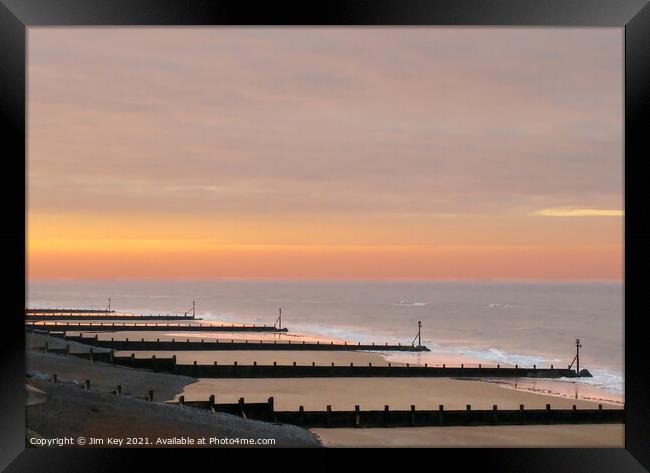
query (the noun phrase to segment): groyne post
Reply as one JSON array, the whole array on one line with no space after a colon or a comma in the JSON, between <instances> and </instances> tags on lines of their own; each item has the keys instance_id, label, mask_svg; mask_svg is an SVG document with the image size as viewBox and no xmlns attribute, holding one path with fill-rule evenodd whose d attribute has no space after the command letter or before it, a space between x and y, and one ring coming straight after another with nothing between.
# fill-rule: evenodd
<instances>
[{"instance_id":1,"label":"groyne post","mask_svg":"<svg viewBox=\"0 0 650 473\"><path fill-rule=\"evenodd\" d=\"M240 414L244 419L246 419L245 408L245 399L242 397L240 397L238 402L239 406Z\"/></svg>"},{"instance_id":2,"label":"groyne post","mask_svg":"<svg viewBox=\"0 0 650 473\"><path fill-rule=\"evenodd\" d=\"M152 401L154 400L154 392L153 390L149 390L149 394L148 395L149 399L147 400Z\"/></svg>"},{"instance_id":3,"label":"groyne post","mask_svg":"<svg viewBox=\"0 0 650 473\"><path fill-rule=\"evenodd\" d=\"M355 427L360 427L360 407L359 405L355 405Z\"/></svg>"},{"instance_id":4,"label":"groyne post","mask_svg":"<svg viewBox=\"0 0 650 473\"><path fill-rule=\"evenodd\" d=\"M275 415L274 406L274 396L273 398L272 396L268 398L268 400L269 418L271 422L276 422L277 420Z\"/></svg>"}]
</instances>

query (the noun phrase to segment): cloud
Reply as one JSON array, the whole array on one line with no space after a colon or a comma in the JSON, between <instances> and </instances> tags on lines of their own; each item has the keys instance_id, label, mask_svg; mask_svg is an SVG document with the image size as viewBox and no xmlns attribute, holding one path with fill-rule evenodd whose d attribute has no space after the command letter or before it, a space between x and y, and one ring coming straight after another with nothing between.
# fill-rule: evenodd
<instances>
[{"instance_id":1,"label":"cloud","mask_svg":"<svg viewBox=\"0 0 650 473\"><path fill-rule=\"evenodd\" d=\"M252 244L330 245L465 244L622 245L622 221L616 218L544 219L538 216L610 216L623 206L623 31L615 28L30 28L28 59L28 211L30 239L53 240L83 238L148 240L186 237Z\"/></svg>"},{"instance_id":2,"label":"cloud","mask_svg":"<svg viewBox=\"0 0 650 473\"><path fill-rule=\"evenodd\" d=\"M547 209L538 210L535 215L558 217L624 217L624 210L595 209L573 208L549 208Z\"/></svg>"}]
</instances>

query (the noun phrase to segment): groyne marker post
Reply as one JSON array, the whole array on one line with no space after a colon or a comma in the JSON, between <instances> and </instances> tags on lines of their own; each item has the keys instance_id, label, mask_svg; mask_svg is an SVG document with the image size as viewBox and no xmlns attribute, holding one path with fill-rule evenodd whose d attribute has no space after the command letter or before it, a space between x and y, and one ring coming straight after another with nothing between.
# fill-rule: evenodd
<instances>
[{"instance_id":1,"label":"groyne marker post","mask_svg":"<svg viewBox=\"0 0 650 473\"><path fill-rule=\"evenodd\" d=\"M580 342L580 339L576 339L575 346L576 344L576 354L573 360L569 366L570 370L574 363L576 363L576 375L580 376L579 375L580 371L579 364L579 351L582 346Z\"/></svg>"}]
</instances>

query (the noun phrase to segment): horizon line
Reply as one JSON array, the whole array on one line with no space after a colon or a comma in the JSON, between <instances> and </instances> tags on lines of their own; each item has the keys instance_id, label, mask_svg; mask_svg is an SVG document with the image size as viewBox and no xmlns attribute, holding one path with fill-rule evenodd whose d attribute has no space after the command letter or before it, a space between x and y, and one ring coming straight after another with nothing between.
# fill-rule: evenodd
<instances>
[{"instance_id":1,"label":"horizon line","mask_svg":"<svg viewBox=\"0 0 650 473\"><path fill-rule=\"evenodd\" d=\"M295 278L279 277L214 277L202 278L186 277L170 278L142 277L86 278L61 277L57 278L26 278L25 284L41 282L164 282L243 282L483 282L487 283L494 282L554 283L624 283L626 278L496 278L410 278L406 277L386 278L330 278L308 277Z\"/></svg>"}]
</instances>

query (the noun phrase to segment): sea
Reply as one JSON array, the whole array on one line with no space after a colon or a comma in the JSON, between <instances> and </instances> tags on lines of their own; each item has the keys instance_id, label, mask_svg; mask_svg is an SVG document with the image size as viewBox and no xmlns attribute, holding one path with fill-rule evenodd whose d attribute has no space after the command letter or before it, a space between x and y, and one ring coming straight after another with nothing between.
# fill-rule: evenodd
<instances>
[{"instance_id":1,"label":"sea","mask_svg":"<svg viewBox=\"0 0 650 473\"><path fill-rule=\"evenodd\" d=\"M576 338L581 341L580 367L588 369L593 377L569 381L582 384L608 399L624 399L624 286L622 282L536 282L382 281L316 281L188 280L44 281L40 280L27 283L27 307L106 308L110 296L113 310L143 314L182 314L190 310L195 300L197 316L205 320L226 321L274 325L281 307L283 326L294 332L345 341L413 344L421 321L421 342L433 351L424 353L386 353L386 359L405 362L439 364L446 360L466 359L479 363L547 367L568 367L576 354Z\"/></svg>"}]
</instances>

